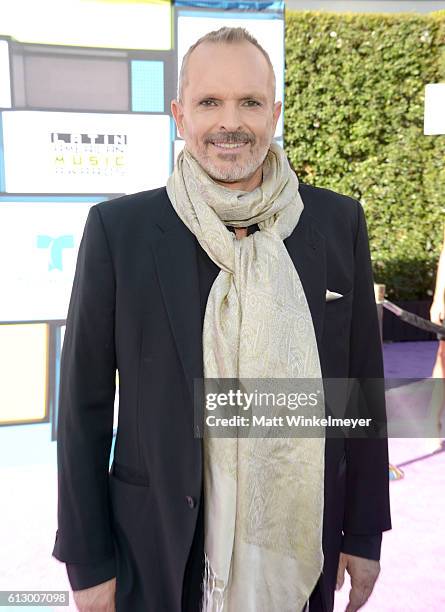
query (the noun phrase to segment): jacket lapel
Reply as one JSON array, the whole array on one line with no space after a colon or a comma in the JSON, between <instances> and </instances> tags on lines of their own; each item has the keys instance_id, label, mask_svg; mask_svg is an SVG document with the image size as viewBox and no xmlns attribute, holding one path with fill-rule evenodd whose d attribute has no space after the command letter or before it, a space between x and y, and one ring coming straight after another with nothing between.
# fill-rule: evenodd
<instances>
[{"instance_id":1,"label":"jacket lapel","mask_svg":"<svg viewBox=\"0 0 445 612\"><path fill-rule=\"evenodd\" d=\"M192 402L194 397L194 378L203 378L202 341L202 328L196 242L195 237L176 214L165 190L165 199L157 223L163 233L153 247L159 281L173 335L184 371ZM304 210L294 231L284 242L302 283L311 313L315 332L319 347L321 341L325 303L326 281L325 237L316 229L314 219Z\"/></svg>"},{"instance_id":2,"label":"jacket lapel","mask_svg":"<svg viewBox=\"0 0 445 612\"><path fill-rule=\"evenodd\" d=\"M194 397L194 378L203 378L202 339L202 328L196 242L195 236L179 218L165 192L165 203L162 207L162 214L157 223L163 233L153 247L159 282L173 335L184 371L192 402Z\"/></svg>"},{"instance_id":3,"label":"jacket lapel","mask_svg":"<svg viewBox=\"0 0 445 612\"><path fill-rule=\"evenodd\" d=\"M315 221L304 208L298 223L293 232L284 242L301 281L312 317L315 334L320 348L323 328L326 294L326 261L325 238L316 228Z\"/></svg>"}]
</instances>

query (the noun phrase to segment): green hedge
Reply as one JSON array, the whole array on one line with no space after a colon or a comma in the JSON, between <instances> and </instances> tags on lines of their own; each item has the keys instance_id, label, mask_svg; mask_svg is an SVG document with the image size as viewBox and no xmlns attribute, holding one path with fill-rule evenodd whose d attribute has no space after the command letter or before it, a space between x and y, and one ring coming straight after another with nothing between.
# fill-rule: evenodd
<instances>
[{"instance_id":1,"label":"green hedge","mask_svg":"<svg viewBox=\"0 0 445 612\"><path fill-rule=\"evenodd\" d=\"M349 195L360 200L364 207L368 224L375 281L386 283L388 298L401 300L426 299L432 294L443 235L445 204L445 136L425 136L423 132L424 84L445 81L445 11L425 15L413 14L350 14L286 11L286 60L284 121L284 147L301 180Z\"/></svg>"}]
</instances>

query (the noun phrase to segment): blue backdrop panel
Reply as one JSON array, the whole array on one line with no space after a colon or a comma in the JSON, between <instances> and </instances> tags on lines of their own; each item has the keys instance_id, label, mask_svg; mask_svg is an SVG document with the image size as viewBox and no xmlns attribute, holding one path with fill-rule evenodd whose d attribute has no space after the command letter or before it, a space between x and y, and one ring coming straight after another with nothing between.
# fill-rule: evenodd
<instances>
[{"instance_id":1,"label":"blue backdrop panel","mask_svg":"<svg viewBox=\"0 0 445 612\"><path fill-rule=\"evenodd\" d=\"M132 111L137 112L164 112L164 61L159 61L133 60L131 63L131 80L132 102Z\"/></svg>"}]
</instances>

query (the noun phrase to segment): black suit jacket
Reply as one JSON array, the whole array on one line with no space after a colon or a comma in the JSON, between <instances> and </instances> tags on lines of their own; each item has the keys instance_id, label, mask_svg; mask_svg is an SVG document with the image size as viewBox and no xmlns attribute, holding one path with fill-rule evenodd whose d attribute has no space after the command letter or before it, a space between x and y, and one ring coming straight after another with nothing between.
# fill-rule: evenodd
<instances>
[{"instance_id":1,"label":"black suit jacket","mask_svg":"<svg viewBox=\"0 0 445 612\"><path fill-rule=\"evenodd\" d=\"M202 440L194 437L193 378L202 378L202 320L199 292L196 238L176 215L164 187L95 205L90 209L79 251L62 354L58 433L58 529L52 555L68 564L72 588L85 588L117 576L116 606L118 611L180 612L184 572L196 523L202 483ZM333 192L301 184L300 191L305 208L293 233L284 242L302 282L313 320L324 378L383 379L383 365L364 212L357 201ZM325 560L319 583L325 610L332 610L339 550L378 559L382 531L390 529L387 438L371 439L335 437L326 439L323 544ZM362 386L366 411L381 420L385 411L383 390ZM116 368L119 372L119 421L112 470L107 471L111 446ZM344 294L339 300L325 302L326 288Z\"/></svg>"}]
</instances>

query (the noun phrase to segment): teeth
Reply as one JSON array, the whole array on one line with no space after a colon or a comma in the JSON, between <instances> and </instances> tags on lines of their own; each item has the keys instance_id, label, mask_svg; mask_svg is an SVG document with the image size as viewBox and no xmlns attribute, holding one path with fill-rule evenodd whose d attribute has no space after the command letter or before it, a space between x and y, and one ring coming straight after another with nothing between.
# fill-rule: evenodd
<instances>
[{"instance_id":1,"label":"teeth","mask_svg":"<svg viewBox=\"0 0 445 612\"><path fill-rule=\"evenodd\" d=\"M224 148L238 148L242 146L247 143L243 143L233 144L225 143L212 143L216 146Z\"/></svg>"}]
</instances>

